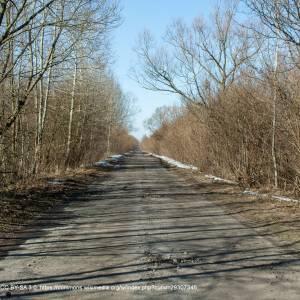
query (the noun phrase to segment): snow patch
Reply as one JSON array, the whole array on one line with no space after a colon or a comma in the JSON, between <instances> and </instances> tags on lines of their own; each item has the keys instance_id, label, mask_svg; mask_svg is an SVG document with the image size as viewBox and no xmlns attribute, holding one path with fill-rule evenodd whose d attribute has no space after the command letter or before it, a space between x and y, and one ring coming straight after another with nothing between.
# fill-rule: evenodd
<instances>
[{"instance_id":1,"label":"snow patch","mask_svg":"<svg viewBox=\"0 0 300 300\"><path fill-rule=\"evenodd\" d=\"M104 168L112 168L115 166L109 162L105 160L101 160L101 161L95 163L96 166Z\"/></svg>"},{"instance_id":2,"label":"snow patch","mask_svg":"<svg viewBox=\"0 0 300 300\"><path fill-rule=\"evenodd\" d=\"M57 179L52 179L48 180L48 184L53 185L62 185L66 182L65 181L64 179L59 179L55 178Z\"/></svg>"},{"instance_id":3,"label":"snow patch","mask_svg":"<svg viewBox=\"0 0 300 300\"><path fill-rule=\"evenodd\" d=\"M116 169L120 168L120 164L117 163L123 158L123 155L117 154L119 155L113 155L104 160L99 161L93 164L96 166L108 169Z\"/></svg>"},{"instance_id":4,"label":"snow patch","mask_svg":"<svg viewBox=\"0 0 300 300\"><path fill-rule=\"evenodd\" d=\"M273 195L272 198L280 201L284 201L298 203L300 202L299 200L294 199L283 196L279 196Z\"/></svg>"},{"instance_id":5,"label":"snow patch","mask_svg":"<svg viewBox=\"0 0 300 300\"><path fill-rule=\"evenodd\" d=\"M205 175L205 177L206 177L213 180L214 181L227 183L232 184L238 184L234 181L233 181L225 179L211 175Z\"/></svg>"},{"instance_id":6,"label":"snow patch","mask_svg":"<svg viewBox=\"0 0 300 300\"><path fill-rule=\"evenodd\" d=\"M117 155L113 155L108 158L116 159L119 159L123 157L124 156L119 154Z\"/></svg>"},{"instance_id":7,"label":"snow patch","mask_svg":"<svg viewBox=\"0 0 300 300\"><path fill-rule=\"evenodd\" d=\"M257 192L255 192L247 189L243 191L242 194L251 195L255 196L259 196L260 194Z\"/></svg>"},{"instance_id":8,"label":"snow patch","mask_svg":"<svg viewBox=\"0 0 300 300\"><path fill-rule=\"evenodd\" d=\"M186 164L180 162L165 156L162 156L151 153L148 154L154 157L158 158L164 161L173 166L184 169L198 170L198 168L192 165Z\"/></svg>"},{"instance_id":9,"label":"snow patch","mask_svg":"<svg viewBox=\"0 0 300 300\"><path fill-rule=\"evenodd\" d=\"M264 197L269 197L276 200L289 202L300 203L300 201L295 199L289 198L284 196L268 195L270 194L261 193L249 190L250 189L247 189L243 191L242 194L245 194L255 196Z\"/></svg>"}]
</instances>

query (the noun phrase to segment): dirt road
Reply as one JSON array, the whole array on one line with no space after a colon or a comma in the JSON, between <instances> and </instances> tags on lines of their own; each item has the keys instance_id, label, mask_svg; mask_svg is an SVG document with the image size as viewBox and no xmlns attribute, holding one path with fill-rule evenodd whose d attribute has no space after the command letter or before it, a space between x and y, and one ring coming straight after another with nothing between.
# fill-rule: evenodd
<instances>
[{"instance_id":1,"label":"dirt road","mask_svg":"<svg viewBox=\"0 0 300 300\"><path fill-rule=\"evenodd\" d=\"M54 212L46 219L40 220L37 226L28 230L26 240L0 258L0 283L2 290L0 295L4 297L10 285L10 291L6 294L11 297L19 296L23 299L240 299L300 299L300 271L299 256L292 250L282 249L274 244L267 236L260 236L253 226L246 226L220 207L207 200L207 190L188 182L163 166L158 159L137 151L126 156L119 169L112 171L110 178L103 182L96 182L89 186L89 192L82 195L78 195L60 211ZM70 286L77 286L78 290L70 290Z\"/></svg>"}]
</instances>

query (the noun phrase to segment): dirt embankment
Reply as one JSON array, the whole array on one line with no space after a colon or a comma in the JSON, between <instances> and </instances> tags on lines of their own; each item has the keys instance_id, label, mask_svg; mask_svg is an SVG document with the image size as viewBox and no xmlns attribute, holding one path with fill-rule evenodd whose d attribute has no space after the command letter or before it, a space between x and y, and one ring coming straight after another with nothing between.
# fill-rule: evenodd
<instances>
[{"instance_id":1,"label":"dirt embankment","mask_svg":"<svg viewBox=\"0 0 300 300\"><path fill-rule=\"evenodd\" d=\"M0 215L0 233L5 236L10 235L22 230L22 227L30 224L40 217L63 204L78 193L82 193L87 188L88 184L96 180L98 181L109 177L109 171L100 171L99 168L85 168L70 172L62 176L54 176L46 178L41 178L34 182L20 184L5 190L0 191L1 206Z\"/></svg>"}]
</instances>

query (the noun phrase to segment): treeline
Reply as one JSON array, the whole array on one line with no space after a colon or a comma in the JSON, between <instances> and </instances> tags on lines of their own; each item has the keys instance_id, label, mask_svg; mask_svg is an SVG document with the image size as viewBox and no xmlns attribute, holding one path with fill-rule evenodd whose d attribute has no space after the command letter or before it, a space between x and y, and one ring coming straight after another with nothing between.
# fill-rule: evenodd
<instances>
[{"instance_id":1,"label":"treeline","mask_svg":"<svg viewBox=\"0 0 300 300\"><path fill-rule=\"evenodd\" d=\"M56 172L98 160L104 155L129 149L136 141L128 133L129 118L131 113L131 99L123 93L110 71L110 40L111 32L120 22L120 9L114 0L87 1L83 0L27 0L13 1L5 0L0 2L0 186L43 173Z\"/></svg>"},{"instance_id":2,"label":"treeline","mask_svg":"<svg viewBox=\"0 0 300 300\"><path fill-rule=\"evenodd\" d=\"M142 145L145 150L162 154L198 166L200 170L236 180L246 186L268 186L289 190L299 194L300 190L300 71L299 67L300 33L300 1L246 0L241 3L232 2L230 6L219 8L215 11L210 23L198 18L189 26L178 20L168 28L162 45L157 46L149 33L145 32L141 37L137 51L140 62L140 68L136 70L137 79L144 87L152 90L167 91L180 96L182 100L182 107L161 107L146 124L152 134L144 139ZM244 11L250 16L251 22L237 12Z\"/></svg>"}]
</instances>

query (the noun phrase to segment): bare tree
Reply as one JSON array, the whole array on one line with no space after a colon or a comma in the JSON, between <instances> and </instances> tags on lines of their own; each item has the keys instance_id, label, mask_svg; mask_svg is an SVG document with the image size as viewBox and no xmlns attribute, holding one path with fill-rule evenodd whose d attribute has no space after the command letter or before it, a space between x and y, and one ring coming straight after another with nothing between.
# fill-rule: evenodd
<instances>
[{"instance_id":1,"label":"bare tree","mask_svg":"<svg viewBox=\"0 0 300 300\"><path fill-rule=\"evenodd\" d=\"M112 76L109 67L111 62L110 45L111 30L120 24L120 11L118 1L112 0L87 1L83 0L40 0L8 1L2 0L0 4L0 159L0 185L16 180L38 175L44 172L53 171L60 172L66 168L79 166L102 158L106 150L107 128L110 128L110 151L126 150L136 142L128 135L127 99ZM108 107L111 107L109 121L107 117Z\"/></svg>"},{"instance_id":2,"label":"bare tree","mask_svg":"<svg viewBox=\"0 0 300 300\"><path fill-rule=\"evenodd\" d=\"M3 28L3 32L0 38L0 50L5 47L10 40L16 38L26 40L22 42L22 47L10 68L7 70L7 62L4 66L0 80L0 84L20 62L24 65L23 78L27 80L27 85L14 110L6 119L1 121L0 132L0 137L10 128L17 118L26 103L31 92L42 79L52 64L56 65L61 63L70 56L75 44L79 42L86 35L86 40L93 37L87 33L94 31L99 35L103 35L116 25L119 21L118 9L115 3L108 0L102 0L98 3L90 2L86 2L82 0L70 1L72 0L51 0L38 2L35 1L21 1L20 5L10 11L10 14L14 13L14 16L9 18ZM33 46L37 39L41 41L41 45L47 44L48 53L44 56L42 52L42 63L36 68L26 69L24 66L28 52L35 51ZM46 40L46 36L51 30L55 33L52 41ZM59 55L55 51L57 47L61 47ZM6 12L10 5L7 4L3 8ZM78 32L74 40L72 32ZM9 61L11 55L7 55L5 61Z\"/></svg>"},{"instance_id":3,"label":"bare tree","mask_svg":"<svg viewBox=\"0 0 300 300\"><path fill-rule=\"evenodd\" d=\"M236 11L236 7L228 8L224 11L218 8L214 13L213 22L210 27L200 18L195 19L191 27L186 25L181 21L177 21L168 28L164 45L159 48L155 46L154 40L147 31L140 38L139 44L136 50L139 60L139 68L135 70L135 74L134 78L144 87L151 90L171 92L178 95L186 102L195 102L207 105L210 100L212 93L216 93L225 92L226 88L232 84L242 69L256 54L259 49L259 44L255 44L250 39L246 31L236 26L234 22L234 18Z\"/></svg>"},{"instance_id":4,"label":"bare tree","mask_svg":"<svg viewBox=\"0 0 300 300\"><path fill-rule=\"evenodd\" d=\"M280 38L290 43L300 46L300 0L244 0L243 2L259 17L263 24L267 26L270 30L269 37L275 37Z\"/></svg>"}]
</instances>

